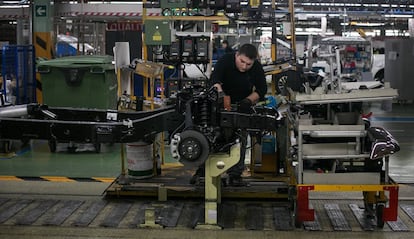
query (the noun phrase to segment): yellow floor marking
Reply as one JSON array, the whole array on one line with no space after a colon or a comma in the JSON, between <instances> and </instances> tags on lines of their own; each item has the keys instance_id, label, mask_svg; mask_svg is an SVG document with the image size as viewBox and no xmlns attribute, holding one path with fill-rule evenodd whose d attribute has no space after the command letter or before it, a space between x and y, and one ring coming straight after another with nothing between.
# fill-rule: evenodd
<instances>
[{"instance_id":1,"label":"yellow floor marking","mask_svg":"<svg viewBox=\"0 0 414 239\"><path fill-rule=\"evenodd\" d=\"M66 177L56 176L41 176L41 178L42 178L49 181L56 182L75 182L77 181Z\"/></svg>"},{"instance_id":2,"label":"yellow floor marking","mask_svg":"<svg viewBox=\"0 0 414 239\"><path fill-rule=\"evenodd\" d=\"M114 181L116 179L114 178L97 177L92 177L92 179L103 182L108 182L110 183Z\"/></svg>"},{"instance_id":3,"label":"yellow floor marking","mask_svg":"<svg viewBox=\"0 0 414 239\"><path fill-rule=\"evenodd\" d=\"M0 176L0 180L16 181L24 181L24 180L15 176Z\"/></svg>"},{"instance_id":4,"label":"yellow floor marking","mask_svg":"<svg viewBox=\"0 0 414 239\"><path fill-rule=\"evenodd\" d=\"M16 153L15 152L11 152L9 153L0 153L0 158L8 158L6 159L12 158L16 156Z\"/></svg>"}]
</instances>

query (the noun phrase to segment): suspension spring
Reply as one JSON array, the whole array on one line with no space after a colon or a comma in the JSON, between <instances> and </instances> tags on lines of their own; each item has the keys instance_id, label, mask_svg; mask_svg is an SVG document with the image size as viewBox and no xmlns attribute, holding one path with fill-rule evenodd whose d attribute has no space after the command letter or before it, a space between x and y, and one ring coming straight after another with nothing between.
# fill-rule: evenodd
<instances>
[{"instance_id":1,"label":"suspension spring","mask_svg":"<svg viewBox=\"0 0 414 239\"><path fill-rule=\"evenodd\" d=\"M204 99L200 107L200 124L203 126L207 126L209 123L210 116L209 112L208 108L209 110L208 100Z\"/></svg>"}]
</instances>

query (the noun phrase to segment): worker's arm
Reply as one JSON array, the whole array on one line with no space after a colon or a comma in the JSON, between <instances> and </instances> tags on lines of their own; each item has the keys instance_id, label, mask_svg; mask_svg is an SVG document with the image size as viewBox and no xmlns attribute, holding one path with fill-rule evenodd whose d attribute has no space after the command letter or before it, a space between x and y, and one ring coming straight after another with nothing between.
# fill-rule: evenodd
<instances>
[{"instance_id":1,"label":"worker's arm","mask_svg":"<svg viewBox=\"0 0 414 239\"><path fill-rule=\"evenodd\" d=\"M222 87L223 81L223 76L224 78L226 68L224 62L223 57L217 61L217 62L214 67L214 69L211 75L211 82L214 87L216 87L219 92L221 92L223 91Z\"/></svg>"},{"instance_id":2,"label":"worker's arm","mask_svg":"<svg viewBox=\"0 0 414 239\"><path fill-rule=\"evenodd\" d=\"M256 104L259 100L260 98L259 94L255 91L253 92L247 97L252 103L252 104Z\"/></svg>"},{"instance_id":3,"label":"worker's arm","mask_svg":"<svg viewBox=\"0 0 414 239\"><path fill-rule=\"evenodd\" d=\"M254 90L247 98L254 104L261 100L264 100L265 95L267 92L267 85L264 71L262 65L256 60L252 70L253 70L254 74Z\"/></svg>"}]
</instances>

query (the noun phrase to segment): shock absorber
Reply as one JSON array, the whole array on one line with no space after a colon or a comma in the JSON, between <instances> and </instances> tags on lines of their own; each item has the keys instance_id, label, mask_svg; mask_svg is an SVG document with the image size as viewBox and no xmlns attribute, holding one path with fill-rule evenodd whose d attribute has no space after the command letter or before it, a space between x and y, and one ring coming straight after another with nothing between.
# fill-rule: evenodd
<instances>
[{"instance_id":1,"label":"shock absorber","mask_svg":"<svg viewBox=\"0 0 414 239\"><path fill-rule=\"evenodd\" d=\"M200 115L200 125L203 127L208 126L209 124L210 115L209 110L208 99L203 99L201 104L200 107L199 113Z\"/></svg>"}]
</instances>

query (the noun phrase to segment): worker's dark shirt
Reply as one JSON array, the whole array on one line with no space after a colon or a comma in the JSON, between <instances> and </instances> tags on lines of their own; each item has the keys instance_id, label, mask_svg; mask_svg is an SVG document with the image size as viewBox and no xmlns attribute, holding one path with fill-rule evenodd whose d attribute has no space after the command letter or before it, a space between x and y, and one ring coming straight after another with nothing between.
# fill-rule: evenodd
<instances>
[{"instance_id":1,"label":"worker's dark shirt","mask_svg":"<svg viewBox=\"0 0 414 239\"><path fill-rule=\"evenodd\" d=\"M249 71L245 72L240 72L237 68L235 62L235 56L236 52L231 54L226 54L218 60L214 67L211 77L211 82L213 86L216 83L220 83L222 87L225 94L230 96L232 103L236 103L242 100L248 96L254 91L257 92L260 97L260 100L263 100L265 95L267 91L267 86L263 69L261 64L256 60L254 62L252 67Z\"/></svg>"},{"instance_id":2,"label":"worker's dark shirt","mask_svg":"<svg viewBox=\"0 0 414 239\"><path fill-rule=\"evenodd\" d=\"M232 53L234 52L232 48L230 46L226 46L228 47L224 48L224 52L225 54Z\"/></svg>"}]
</instances>

